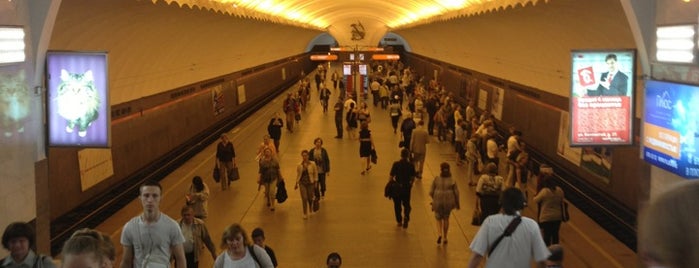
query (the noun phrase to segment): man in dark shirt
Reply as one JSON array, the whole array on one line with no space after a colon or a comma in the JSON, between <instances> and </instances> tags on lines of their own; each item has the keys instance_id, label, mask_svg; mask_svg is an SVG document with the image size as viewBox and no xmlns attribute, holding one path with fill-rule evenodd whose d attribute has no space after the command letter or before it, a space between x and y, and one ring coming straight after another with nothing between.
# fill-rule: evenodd
<instances>
[{"instance_id":1,"label":"man in dark shirt","mask_svg":"<svg viewBox=\"0 0 699 268\"><path fill-rule=\"evenodd\" d=\"M390 173L390 178L395 181L401 186L397 196L393 198L395 215L398 226L402 226L404 229L408 227L409 217L411 209L410 201L411 189L416 173L414 166L408 159L410 155L409 149L401 149L401 159L393 163ZM401 208L403 212L401 215Z\"/></svg>"},{"instance_id":2,"label":"man in dark shirt","mask_svg":"<svg viewBox=\"0 0 699 268\"><path fill-rule=\"evenodd\" d=\"M335 118L335 124L337 132L337 134L334 138L341 139L343 136L343 108L344 110L343 104L339 98L337 102L334 106L335 115L334 120Z\"/></svg>"},{"instance_id":3,"label":"man in dark shirt","mask_svg":"<svg viewBox=\"0 0 699 268\"><path fill-rule=\"evenodd\" d=\"M232 169L236 167L235 156L235 151L233 145L229 140L226 134L221 134L221 140L217 146L216 159L217 157L217 164L220 173L222 190L226 190L229 188L230 180L228 175Z\"/></svg>"},{"instance_id":4,"label":"man in dark shirt","mask_svg":"<svg viewBox=\"0 0 699 268\"><path fill-rule=\"evenodd\" d=\"M278 263L274 251L270 247L265 244L265 239L266 241L265 235L263 229L262 229L258 227L253 230L251 235L254 243L259 246L263 248L267 253L269 255L274 267L278 267Z\"/></svg>"}]
</instances>

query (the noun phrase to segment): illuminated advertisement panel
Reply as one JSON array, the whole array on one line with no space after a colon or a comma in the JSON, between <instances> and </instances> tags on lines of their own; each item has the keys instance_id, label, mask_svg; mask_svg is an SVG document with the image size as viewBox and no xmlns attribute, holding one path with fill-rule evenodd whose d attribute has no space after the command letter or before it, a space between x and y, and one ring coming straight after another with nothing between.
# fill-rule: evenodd
<instances>
[{"instance_id":1,"label":"illuminated advertisement panel","mask_svg":"<svg viewBox=\"0 0 699 268\"><path fill-rule=\"evenodd\" d=\"M699 87L667 82L648 80L645 87L645 107L643 129L643 157L647 162L686 178L699 178L699 108Z\"/></svg>"},{"instance_id":2,"label":"illuminated advertisement panel","mask_svg":"<svg viewBox=\"0 0 699 268\"><path fill-rule=\"evenodd\" d=\"M359 71L360 75L367 75L367 65L365 64L360 64L359 67Z\"/></svg>"},{"instance_id":3,"label":"illuminated advertisement panel","mask_svg":"<svg viewBox=\"0 0 699 268\"><path fill-rule=\"evenodd\" d=\"M571 51L572 60L570 109L571 123L571 146L629 145L633 143L632 130L633 103L635 55L635 50L611 50L607 51Z\"/></svg>"},{"instance_id":4,"label":"illuminated advertisement panel","mask_svg":"<svg viewBox=\"0 0 699 268\"><path fill-rule=\"evenodd\" d=\"M352 65L346 64L344 64L343 67L343 75L352 75Z\"/></svg>"},{"instance_id":5,"label":"illuminated advertisement panel","mask_svg":"<svg viewBox=\"0 0 699 268\"><path fill-rule=\"evenodd\" d=\"M47 52L46 72L48 96L47 101L48 113L47 117L48 123L48 138L49 146L102 147L110 147L110 116L108 96L107 59L107 53L91 52Z\"/></svg>"}]
</instances>

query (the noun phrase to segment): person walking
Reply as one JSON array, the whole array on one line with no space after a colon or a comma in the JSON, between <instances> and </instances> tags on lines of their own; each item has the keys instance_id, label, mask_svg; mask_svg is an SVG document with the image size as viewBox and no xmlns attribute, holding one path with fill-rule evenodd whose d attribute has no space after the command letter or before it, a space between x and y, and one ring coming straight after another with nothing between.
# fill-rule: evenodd
<instances>
[{"instance_id":1,"label":"person walking","mask_svg":"<svg viewBox=\"0 0 699 268\"><path fill-rule=\"evenodd\" d=\"M412 159L415 166L416 172L416 178L421 179L423 170L426 153L426 146L429 142L430 137L427 131L424 126L424 121L417 121L417 128L413 132L410 140L409 149L412 154Z\"/></svg>"},{"instance_id":2,"label":"person walking","mask_svg":"<svg viewBox=\"0 0 699 268\"><path fill-rule=\"evenodd\" d=\"M75 231L63 245L61 250L62 262L62 268L77 268L90 267L113 268L116 257L116 250L110 236L96 230L86 228ZM37 264L36 267L50 267L42 264ZM2 266L3 262L0 262L0 266Z\"/></svg>"},{"instance_id":3,"label":"person walking","mask_svg":"<svg viewBox=\"0 0 699 268\"><path fill-rule=\"evenodd\" d=\"M4 231L2 237L2 245L9 252L8 256L0 260L0 267L37 267L54 268L55 266L51 257L36 253L33 249L36 248L36 234L33 227L29 223L23 222L15 222L8 225Z\"/></svg>"},{"instance_id":4,"label":"person walking","mask_svg":"<svg viewBox=\"0 0 699 268\"><path fill-rule=\"evenodd\" d=\"M155 267L170 267L170 260L174 257L177 268L186 268L186 259L183 246L185 239L181 230L177 222L167 215L161 212L159 208L162 196L162 187L158 182L148 181L139 187L140 193L139 197L143 209L143 213L133 218L126 223L123 228L120 241L123 246L123 253L120 267L125 268L134 267L138 268Z\"/></svg>"},{"instance_id":5,"label":"person walking","mask_svg":"<svg viewBox=\"0 0 699 268\"><path fill-rule=\"evenodd\" d=\"M414 165L409 162L410 150L403 148L401 151L401 159L393 163L390 173L390 179L398 183L399 187L398 194L393 198L395 218L399 227L407 228L410 218L411 206L410 202L412 185L416 174Z\"/></svg>"},{"instance_id":6,"label":"person walking","mask_svg":"<svg viewBox=\"0 0 699 268\"><path fill-rule=\"evenodd\" d=\"M326 88L325 84L322 84L321 87L319 94L319 98L323 109L323 113L327 113L328 107L328 103L330 98L331 92L330 90Z\"/></svg>"},{"instance_id":7,"label":"person walking","mask_svg":"<svg viewBox=\"0 0 699 268\"><path fill-rule=\"evenodd\" d=\"M221 178L221 187L223 191L229 189L230 183L231 181L229 177L231 170L237 166L235 159L236 156L234 146L229 140L227 134L222 134L219 142L217 148L216 155L217 161L216 165L218 166Z\"/></svg>"},{"instance_id":8,"label":"person walking","mask_svg":"<svg viewBox=\"0 0 699 268\"><path fill-rule=\"evenodd\" d=\"M242 226L238 224L232 224L225 229L223 233L220 246L224 251L216 257L213 267L216 268L235 268L240 267L275 268L270 257L263 248L260 247L251 242Z\"/></svg>"},{"instance_id":9,"label":"person walking","mask_svg":"<svg viewBox=\"0 0 699 268\"><path fill-rule=\"evenodd\" d=\"M258 227L259 228L255 228L252 232L252 239L254 244L264 249L267 253L269 255L274 267L277 267L278 265L277 259L273 249L267 245L266 244L266 239L265 234L263 229Z\"/></svg>"},{"instance_id":10,"label":"person walking","mask_svg":"<svg viewBox=\"0 0 699 268\"><path fill-rule=\"evenodd\" d=\"M324 197L326 190L326 177L329 176L330 170L330 161L329 156L326 149L322 147L323 143L323 139L319 137L314 140L314 147L309 152L310 160L316 164L318 175L318 182L320 189L320 197Z\"/></svg>"},{"instance_id":11,"label":"person walking","mask_svg":"<svg viewBox=\"0 0 699 268\"><path fill-rule=\"evenodd\" d=\"M460 209L459 191L455 181L452 177L449 164L445 162L440 164L440 175L436 177L433 181L429 194L432 199L432 210L434 211L438 229L438 235L437 244L443 243L448 244L447 236L449 227L449 217L453 209Z\"/></svg>"},{"instance_id":12,"label":"person walking","mask_svg":"<svg viewBox=\"0 0 699 268\"><path fill-rule=\"evenodd\" d=\"M280 116L278 112L275 112L275 113L273 117L270 121L267 128L269 136L271 137L274 143L275 148L279 151L280 139L281 139L283 124L284 126L283 120Z\"/></svg>"},{"instance_id":13,"label":"person walking","mask_svg":"<svg viewBox=\"0 0 699 268\"><path fill-rule=\"evenodd\" d=\"M302 161L297 167L297 177L294 189L300 189L300 193L302 201L303 209L303 218L306 219L308 215L313 213L313 202L315 197L314 194L318 175L316 166L314 162L310 161L309 154L310 153L306 150L301 151Z\"/></svg>"},{"instance_id":14,"label":"person walking","mask_svg":"<svg viewBox=\"0 0 699 268\"><path fill-rule=\"evenodd\" d=\"M361 129L359 132L359 140L360 146L359 151L360 159L361 157L363 166L365 162L364 170L360 173L363 175L367 173L371 168L371 161L370 161L372 150L374 150L374 145L373 140L371 136L371 132L368 128L368 123L364 121L361 125Z\"/></svg>"},{"instance_id":15,"label":"person walking","mask_svg":"<svg viewBox=\"0 0 699 268\"><path fill-rule=\"evenodd\" d=\"M390 105L389 108L389 112L391 119L391 123L393 127L395 134L397 131L399 118L402 116L402 110L397 97L392 100Z\"/></svg>"},{"instance_id":16,"label":"person walking","mask_svg":"<svg viewBox=\"0 0 699 268\"><path fill-rule=\"evenodd\" d=\"M263 155L259 161L259 171L258 184L265 187L265 195L266 205L270 208L271 212L275 210L276 196L276 187L278 180L283 179L280 169L279 163L277 159L273 157L271 147L263 150Z\"/></svg>"},{"instance_id":17,"label":"person walking","mask_svg":"<svg viewBox=\"0 0 699 268\"><path fill-rule=\"evenodd\" d=\"M559 244L559 232L562 219L562 210L564 198L564 192L560 187L556 186L552 176L550 174L546 174L541 177L542 181L542 188L532 200L539 206L538 215L539 224L543 232L544 243L548 246L555 244Z\"/></svg>"},{"instance_id":18,"label":"person walking","mask_svg":"<svg viewBox=\"0 0 699 268\"><path fill-rule=\"evenodd\" d=\"M204 221L195 217L193 208L189 206L186 206L181 209L181 218L178 223L185 239L185 241L183 245L187 264L187 268L197 268L199 263L199 257L203 248L206 247L211 254L212 259L216 260L216 250Z\"/></svg>"},{"instance_id":19,"label":"person walking","mask_svg":"<svg viewBox=\"0 0 699 268\"><path fill-rule=\"evenodd\" d=\"M208 215L208 201L210 193L209 187L205 184L200 176L196 176L192 179L192 183L186 196L186 204L192 208L195 217L202 220L206 219Z\"/></svg>"},{"instance_id":20,"label":"person walking","mask_svg":"<svg viewBox=\"0 0 699 268\"><path fill-rule=\"evenodd\" d=\"M485 267L531 267L531 262L535 261L539 267L545 267L545 262L550 254L540 234L539 227L535 221L527 217L521 216L521 210L526 206L526 201L522 192L516 188L509 188L504 190L500 198L503 208L501 213L486 218L469 246L472 252L467 268L478 268L483 258L487 256ZM509 236L496 242L500 235Z\"/></svg>"}]
</instances>

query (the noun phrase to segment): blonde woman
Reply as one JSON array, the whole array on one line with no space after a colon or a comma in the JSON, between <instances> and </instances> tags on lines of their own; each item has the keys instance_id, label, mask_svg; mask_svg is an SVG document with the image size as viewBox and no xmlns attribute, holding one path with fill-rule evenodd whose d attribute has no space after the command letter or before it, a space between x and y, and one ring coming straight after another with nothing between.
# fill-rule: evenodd
<instances>
[{"instance_id":1,"label":"blonde woman","mask_svg":"<svg viewBox=\"0 0 699 268\"><path fill-rule=\"evenodd\" d=\"M309 154L308 150L303 150L301 153L302 158L302 162L298 165L297 170L297 178L294 189L300 189L300 194L302 199L303 209L303 218L306 219L308 215L312 213L312 207L315 196L314 195L315 189L317 182L318 175L317 168L314 162L309 160Z\"/></svg>"},{"instance_id":2,"label":"blonde woman","mask_svg":"<svg viewBox=\"0 0 699 268\"><path fill-rule=\"evenodd\" d=\"M437 222L439 236L437 242L438 244L442 243L447 244L447 235L449 227L449 218L450 214L453 209L460 209L459 192L455 181L452 177L449 164L445 162L440 164L440 175L435 178L432 184L431 189L429 194L432 199L432 210L434 211Z\"/></svg>"},{"instance_id":3,"label":"blonde woman","mask_svg":"<svg viewBox=\"0 0 699 268\"><path fill-rule=\"evenodd\" d=\"M225 229L222 238L221 247L224 251L217 257L214 264L213 268L246 268L250 267L261 268L272 268L274 267L270 257L263 248L253 244L251 242L243 228L238 224L232 224Z\"/></svg>"}]
</instances>

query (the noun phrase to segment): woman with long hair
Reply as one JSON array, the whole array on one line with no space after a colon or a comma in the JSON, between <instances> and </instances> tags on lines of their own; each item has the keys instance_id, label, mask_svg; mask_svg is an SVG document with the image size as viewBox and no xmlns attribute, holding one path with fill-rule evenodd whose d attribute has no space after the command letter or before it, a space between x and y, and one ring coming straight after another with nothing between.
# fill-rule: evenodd
<instances>
[{"instance_id":1,"label":"woman with long hair","mask_svg":"<svg viewBox=\"0 0 699 268\"><path fill-rule=\"evenodd\" d=\"M315 196L314 196L318 175L317 168L314 162L310 160L308 149L301 152L302 162L297 167L297 178L294 189L298 189L300 186L300 192L303 208L303 218L306 219L313 211L313 203Z\"/></svg>"},{"instance_id":2,"label":"woman with long hair","mask_svg":"<svg viewBox=\"0 0 699 268\"><path fill-rule=\"evenodd\" d=\"M449 164L445 162L440 164L440 175L434 178L429 195L432 197L432 209L434 212L438 227L438 232L439 236L437 242L438 244L442 243L447 244L447 235L449 227L449 217L453 209L460 209L459 192L455 181L452 177Z\"/></svg>"},{"instance_id":3,"label":"woman with long hair","mask_svg":"<svg viewBox=\"0 0 699 268\"><path fill-rule=\"evenodd\" d=\"M189 189L188 193L186 195L186 201L187 205L191 206L194 211L194 217L204 220L208 217L208 202L210 191L207 185L205 184L200 176L195 176L192 180L192 184Z\"/></svg>"},{"instance_id":4,"label":"woman with long hair","mask_svg":"<svg viewBox=\"0 0 699 268\"><path fill-rule=\"evenodd\" d=\"M316 164L318 175L318 181L320 189L320 194L323 198L326 191L326 176L328 176L330 172L330 161L329 156L326 149L322 147L323 143L323 139L319 137L314 140L314 147L309 152L309 156L311 160Z\"/></svg>"},{"instance_id":5,"label":"woman with long hair","mask_svg":"<svg viewBox=\"0 0 699 268\"><path fill-rule=\"evenodd\" d=\"M541 178L542 188L533 199L535 203L539 205L538 219L541 229L542 227L544 241L547 246L554 244L559 244L559 232L562 219L562 209L564 197L564 191L554 183L553 178L550 174L544 174Z\"/></svg>"}]
</instances>

